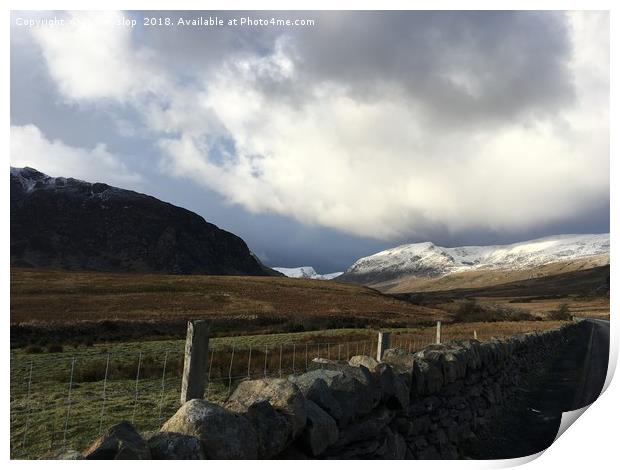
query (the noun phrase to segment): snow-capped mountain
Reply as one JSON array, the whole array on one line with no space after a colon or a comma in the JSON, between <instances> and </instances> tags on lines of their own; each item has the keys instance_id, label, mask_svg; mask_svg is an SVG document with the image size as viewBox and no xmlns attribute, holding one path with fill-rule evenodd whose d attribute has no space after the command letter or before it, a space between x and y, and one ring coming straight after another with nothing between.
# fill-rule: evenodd
<instances>
[{"instance_id":1,"label":"snow-capped mountain","mask_svg":"<svg viewBox=\"0 0 620 470\"><path fill-rule=\"evenodd\" d=\"M403 245L359 259L342 275L341 280L370 284L383 282L407 276L414 276L424 278L437 278L451 274L477 270L523 270L553 263L604 255L609 255L609 234L594 234L592 235L558 235L507 245L479 246L468 246L449 248L437 246L430 242Z\"/></svg>"},{"instance_id":2,"label":"snow-capped mountain","mask_svg":"<svg viewBox=\"0 0 620 470\"><path fill-rule=\"evenodd\" d=\"M317 279L322 280L330 280L343 274L343 272L338 272L326 274L318 274L313 267L309 266L302 267L289 268L283 267L273 267L272 269L281 273L288 277L295 278Z\"/></svg>"}]
</instances>

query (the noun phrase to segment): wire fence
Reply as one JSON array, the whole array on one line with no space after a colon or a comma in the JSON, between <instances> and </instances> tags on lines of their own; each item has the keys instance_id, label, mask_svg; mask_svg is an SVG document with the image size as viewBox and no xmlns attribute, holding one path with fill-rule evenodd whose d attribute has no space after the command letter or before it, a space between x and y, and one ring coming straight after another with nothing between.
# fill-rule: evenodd
<instances>
[{"instance_id":1,"label":"wire fence","mask_svg":"<svg viewBox=\"0 0 620 470\"><path fill-rule=\"evenodd\" d=\"M78 354L65 353L11 357L11 391L10 402L11 458L55 458L70 450L82 450L111 425L127 419L142 433L155 432L179 407L184 354L183 346L180 341L177 347L158 350L140 350L133 352L85 352ZM205 398L216 402L226 400L241 379L266 377L282 377L307 371L313 359L347 360L356 355L377 356L377 339L368 340L335 342L291 343L267 346L218 345L209 349ZM390 347L414 352L436 342L435 331L428 330L425 334L392 333ZM477 337L477 332L446 332L442 333L442 342ZM479 339L483 340L490 335L484 334Z\"/></svg>"}]
</instances>

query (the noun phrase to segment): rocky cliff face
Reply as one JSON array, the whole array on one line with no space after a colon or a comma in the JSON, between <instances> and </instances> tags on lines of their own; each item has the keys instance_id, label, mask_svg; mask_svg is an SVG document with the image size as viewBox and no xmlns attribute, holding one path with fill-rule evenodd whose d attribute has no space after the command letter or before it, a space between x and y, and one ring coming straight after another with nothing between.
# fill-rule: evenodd
<instances>
[{"instance_id":1,"label":"rocky cliff face","mask_svg":"<svg viewBox=\"0 0 620 470\"><path fill-rule=\"evenodd\" d=\"M11 193L11 264L23 266L108 271L149 272L184 274L257 275L278 275L256 259L242 239L207 222L197 214L149 196L99 183L90 183L70 178L52 178L31 168L11 169L10 189Z\"/></svg>"}]
</instances>

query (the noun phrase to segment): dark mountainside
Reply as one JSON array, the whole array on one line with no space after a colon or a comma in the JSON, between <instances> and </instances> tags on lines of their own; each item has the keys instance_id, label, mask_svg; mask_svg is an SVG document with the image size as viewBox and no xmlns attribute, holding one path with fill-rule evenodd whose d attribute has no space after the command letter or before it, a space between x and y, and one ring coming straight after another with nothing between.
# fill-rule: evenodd
<instances>
[{"instance_id":1,"label":"dark mountainside","mask_svg":"<svg viewBox=\"0 0 620 470\"><path fill-rule=\"evenodd\" d=\"M123 272L146 272L180 274L257 275L279 275L275 271L263 266L238 236L220 229L193 212L161 201L153 197L101 183L90 183L70 178L52 178L32 168L11 169L10 196L11 210L10 230L11 242L11 264L16 266Z\"/></svg>"}]
</instances>

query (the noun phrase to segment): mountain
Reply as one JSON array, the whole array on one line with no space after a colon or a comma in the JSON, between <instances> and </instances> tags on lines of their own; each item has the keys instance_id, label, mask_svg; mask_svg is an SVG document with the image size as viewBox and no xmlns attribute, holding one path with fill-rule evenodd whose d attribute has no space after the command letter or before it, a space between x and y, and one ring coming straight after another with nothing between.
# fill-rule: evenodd
<instances>
[{"instance_id":1,"label":"mountain","mask_svg":"<svg viewBox=\"0 0 620 470\"><path fill-rule=\"evenodd\" d=\"M11 168L10 175L10 239L11 265L31 267L45 267L80 270L185 274L256 275L280 275L263 265L250 251L242 239L211 224L195 213L162 201L150 196L100 183L90 183L71 178L51 177L31 168Z\"/></svg>"},{"instance_id":2,"label":"mountain","mask_svg":"<svg viewBox=\"0 0 620 470\"><path fill-rule=\"evenodd\" d=\"M330 280L335 278L343 274L343 272L338 272L326 274L318 274L313 267L307 266L302 267L291 268L279 267L273 267L272 269L283 274L288 277L293 278L317 279L322 280Z\"/></svg>"},{"instance_id":3,"label":"mountain","mask_svg":"<svg viewBox=\"0 0 620 470\"><path fill-rule=\"evenodd\" d=\"M459 287L477 287L560 273L601 266L609 263L609 234L589 235L558 235L507 245L479 246L468 246L449 248L437 246L430 242L402 245L358 260L337 280L368 285L387 292L407 292L417 290L435 290Z\"/></svg>"}]
</instances>

